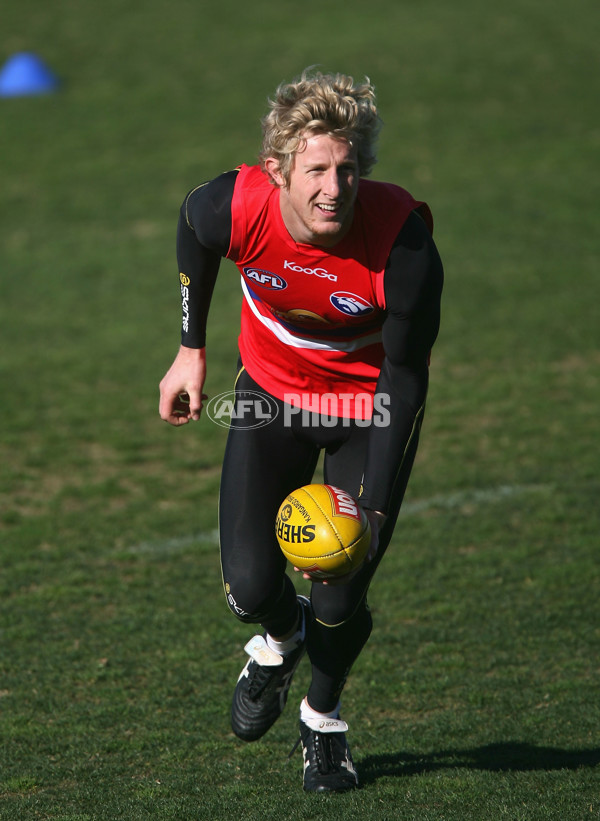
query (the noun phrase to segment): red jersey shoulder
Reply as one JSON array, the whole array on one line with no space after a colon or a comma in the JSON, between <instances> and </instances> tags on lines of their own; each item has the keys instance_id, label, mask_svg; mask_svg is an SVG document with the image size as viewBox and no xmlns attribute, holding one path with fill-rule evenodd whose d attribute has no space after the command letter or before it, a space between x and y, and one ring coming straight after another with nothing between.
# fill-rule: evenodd
<instances>
[{"instance_id":1,"label":"red jersey shoulder","mask_svg":"<svg viewBox=\"0 0 600 821\"><path fill-rule=\"evenodd\" d=\"M248 189L263 189L268 190L274 187L258 165L249 166L245 164L241 164L238 168L238 176L236 182L236 187L242 187Z\"/></svg>"},{"instance_id":2,"label":"red jersey shoulder","mask_svg":"<svg viewBox=\"0 0 600 821\"><path fill-rule=\"evenodd\" d=\"M373 270L380 271L384 268L392 246L399 232L412 210L419 210L432 232L433 225L430 211L426 204L417 200L405 189L397 185L390 183L360 179L357 205Z\"/></svg>"},{"instance_id":3,"label":"red jersey shoulder","mask_svg":"<svg viewBox=\"0 0 600 821\"><path fill-rule=\"evenodd\" d=\"M255 241L268 223L269 201L277 195L277 189L269 181L259 166L250 166L242 164L239 168L234 190L231 207L232 217L232 230L230 246L226 257L235 261L243 255L249 242Z\"/></svg>"}]
</instances>

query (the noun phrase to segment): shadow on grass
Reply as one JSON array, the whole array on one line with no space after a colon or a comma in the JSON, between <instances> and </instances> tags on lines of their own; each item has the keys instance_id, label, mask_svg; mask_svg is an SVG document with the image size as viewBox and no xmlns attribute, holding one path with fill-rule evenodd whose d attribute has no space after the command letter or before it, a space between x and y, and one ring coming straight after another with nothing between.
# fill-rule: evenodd
<instances>
[{"instance_id":1,"label":"shadow on grass","mask_svg":"<svg viewBox=\"0 0 600 821\"><path fill-rule=\"evenodd\" d=\"M400 752L388 755L368 756L358 762L362 785L372 783L384 776L407 776L445 769L461 768L499 772L519 771L575 769L593 767L600 763L600 748L584 750L569 750L547 747L540 747L519 742L505 742L464 750L449 750L426 755L417 755Z\"/></svg>"}]
</instances>

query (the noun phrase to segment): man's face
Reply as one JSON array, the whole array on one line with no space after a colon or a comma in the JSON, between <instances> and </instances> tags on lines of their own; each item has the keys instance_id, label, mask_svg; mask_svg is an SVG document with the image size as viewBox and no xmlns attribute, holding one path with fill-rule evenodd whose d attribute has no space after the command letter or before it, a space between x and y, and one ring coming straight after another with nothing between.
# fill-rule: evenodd
<instances>
[{"instance_id":1,"label":"man's face","mask_svg":"<svg viewBox=\"0 0 600 821\"><path fill-rule=\"evenodd\" d=\"M287 187L280 173L276 160L267 160L266 168L280 189L280 206L283 219L289 233L296 242L330 247L338 243L348 231L352 223L354 205L358 191L359 175L356 149L345 140L335 139L329 135L320 134L308 137L295 156Z\"/></svg>"}]
</instances>

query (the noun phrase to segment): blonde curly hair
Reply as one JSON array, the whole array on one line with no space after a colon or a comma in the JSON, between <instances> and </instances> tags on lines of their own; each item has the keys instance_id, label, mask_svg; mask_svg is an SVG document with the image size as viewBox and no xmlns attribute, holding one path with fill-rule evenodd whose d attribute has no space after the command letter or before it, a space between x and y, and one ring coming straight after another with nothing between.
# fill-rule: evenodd
<instances>
[{"instance_id":1,"label":"blonde curly hair","mask_svg":"<svg viewBox=\"0 0 600 821\"><path fill-rule=\"evenodd\" d=\"M326 134L338 139L344 139L357 148L358 167L360 176L368 176L376 162L375 146L381 123L376 106L374 88L367 77L363 83L355 83L352 77L344 74L324 74L307 69L293 82L279 84L274 99L269 100L270 112L262 119L263 139L259 159L264 172L266 158L275 158L287 186L296 153L302 146L309 135Z\"/></svg>"}]
</instances>

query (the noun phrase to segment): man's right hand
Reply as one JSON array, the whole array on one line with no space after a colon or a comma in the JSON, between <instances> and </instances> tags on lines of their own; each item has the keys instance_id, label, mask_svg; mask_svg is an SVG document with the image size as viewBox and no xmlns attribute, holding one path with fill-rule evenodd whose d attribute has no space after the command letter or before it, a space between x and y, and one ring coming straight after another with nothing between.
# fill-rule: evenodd
<instances>
[{"instance_id":1,"label":"man's right hand","mask_svg":"<svg viewBox=\"0 0 600 821\"><path fill-rule=\"evenodd\" d=\"M160 391L159 414L162 419L172 425L178 426L199 420L202 408L202 401L208 398L202 391L206 375L206 348L196 349L181 346L179 351L172 365L160 382Z\"/></svg>"}]
</instances>

